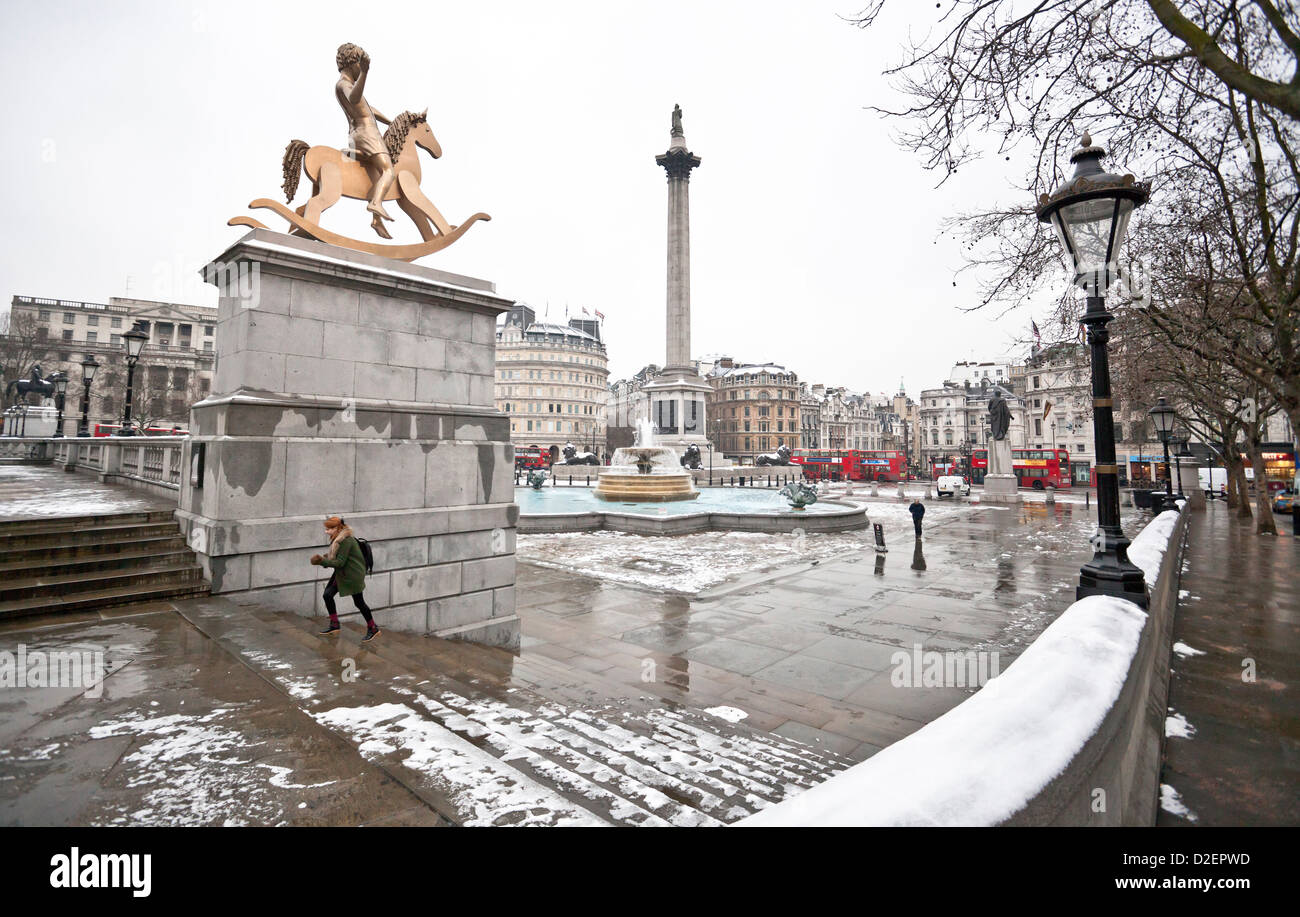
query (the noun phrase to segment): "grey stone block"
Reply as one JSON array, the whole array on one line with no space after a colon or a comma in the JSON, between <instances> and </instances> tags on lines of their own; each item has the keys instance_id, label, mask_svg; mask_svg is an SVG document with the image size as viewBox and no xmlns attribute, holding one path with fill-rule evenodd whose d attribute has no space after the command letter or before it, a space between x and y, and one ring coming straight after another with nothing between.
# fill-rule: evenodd
<instances>
[{"instance_id":1,"label":"grey stone block","mask_svg":"<svg viewBox=\"0 0 1300 917\"><path fill-rule=\"evenodd\" d=\"M215 486L218 493L216 514L219 519L242 519L283 515L284 509L286 444L282 442L229 440L209 443L207 462L216 462Z\"/></svg>"},{"instance_id":2,"label":"grey stone block","mask_svg":"<svg viewBox=\"0 0 1300 917\"><path fill-rule=\"evenodd\" d=\"M387 336L386 332L361 326L340 324L328 322L323 325L323 346L322 355L328 358L357 362L383 364L387 359Z\"/></svg>"},{"instance_id":3,"label":"grey stone block","mask_svg":"<svg viewBox=\"0 0 1300 917\"><path fill-rule=\"evenodd\" d=\"M250 351L240 351L222 356L217 365L213 386L216 393L226 394L242 389L276 392L284 391L286 387L286 357L282 354L258 353Z\"/></svg>"},{"instance_id":4,"label":"grey stone block","mask_svg":"<svg viewBox=\"0 0 1300 917\"><path fill-rule=\"evenodd\" d=\"M285 362L285 378L283 391L305 395L321 395L354 398L354 363L345 361L297 356L288 356L283 358Z\"/></svg>"},{"instance_id":5,"label":"grey stone block","mask_svg":"<svg viewBox=\"0 0 1300 917\"><path fill-rule=\"evenodd\" d=\"M480 472L478 464L478 449L472 445L442 442L430 449L426 457L426 472L424 505L428 507L473 505L478 502Z\"/></svg>"},{"instance_id":6,"label":"grey stone block","mask_svg":"<svg viewBox=\"0 0 1300 917\"><path fill-rule=\"evenodd\" d=\"M376 622L380 627L402 632L424 634L429 633L427 603L419 602L414 604L385 608L381 617L376 617Z\"/></svg>"},{"instance_id":7,"label":"grey stone block","mask_svg":"<svg viewBox=\"0 0 1300 917\"><path fill-rule=\"evenodd\" d=\"M368 292L361 292L359 300L359 324L381 329L417 333L420 327L419 314L419 303L413 300L401 299Z\"/></svg>"},{"instance_id":8,"label":"grey stone block","mask_svg":"<svg viewBox=\"0 0 1300 917\"><path fill-rule=\"evenodd\" d=\"M426 466L426 456L418 444L393 441L388 444L358 443L357 447L354 507L369 512L388 509L400 509L423 504Z\"/></svg>"},{"instance_id":9,"label":"grey stone block","mask_svg":"<svg viewBox=\"0 0 1300 917\"><path fill-rule=\"evenodd\" d=\"M417 399L416 369L408 367L361 363L356 363L355 368L354 393L357 398L370 398L412 402Z\"/></svg>"},{"instance_id":10,"label":"grey stone block","mask_svg":"<svg viewBox=\"0 0 1300 917\"><path fill-rule=\"evenodd\" d=\"M239 348L264 353L318 357L322 356L323 348L324 323L318 320L251 310L246 310L230 319L236 331L237 341L244 345Z\"/></svg>"},{"instance_id":11,"label":"grey stone block","mask_svg":"<svg viewBox=\"0 0 1300 917\"><path fill-rule=\"evenodd\" d=\"M394 605L406 604L424 599L441 597L456 594L461 591L461 565L456 563L397 571L391 574L391 595L390 600Z\"/></svg>"},{"instance_id":12,"label":"grey stone block","mask_svg":"<svg viewBox=\"0 0 1300 917\"><path fill-rule=\"evenodd\" d=\"M471 320L471 342L477 344L487 344L495 348L496 338L496 320L491 316L474 314Z\"/></svg>"},{"instance_id":13,"label":"grey stone block","mask_svg":"<svg viewBox=\"0 0 1300 917\"><path fill-rule=\"evenodd\" d=\"M396 331L388 331L387 335L387 362L394 365L418 368L442 370L446 368L446 340Z\"/></svg>"},{"instance_id":14,"label":"grey stone block","mask_svg":"<svg viewBox=\"0 0 1300 917\"><path fill-rule=\"evenodd\" d=\"M446 345L446 368L450 370L492 377L494 372L495 352L494 346L473 344L463 340L449 340Z\"/></svg>"},{"instance_id":15,"label":"grey stone block","mask_svg":"<svg viewBox=\"0 0 1300 917\"><path fill-rule=\"evenodd\" d=\"M417 369L416 401L428 403L461 404L470 403L470 377L462 373L431 369Z\"/></svg>"},{"instance_id":16,"label":"grey stone block","mask_svg":"<svg viewBox=\"0 0 1300 917\"><path fill-rule=\"evenodd\" d=\"M430 563L446 563L480 558L492 554L492 531L478 531L451 534L435 535L428 538L426 543Z\"/></svg>"},{"instance_id":17,"label":"grey stone block","mask_svg":"<svg viewBox=\"0 0 1300 917\"><path fill-rule=\"evenodd\" d=\"M335 284L319 283L295 278L292 282L290 315L353 325L358 324L360 294L358 290Z\"/></svg>"},{"instance_id":18,"label":"grey stone block","mask_svg":"<svg viewBox=\"0 0 1300 917\"><path fill-rule=\"evenodd\" d=\"M494 379L491 375L470 375L468 379L468 394L464 402L475 406L490 407L494 405L495 394Z\"/></svg>"},{"instance_id":19,"label":"grey stone block","mask_svg":"<svg viewBox=\"0 0 1300 917\"><path fill-rule=\"evenodd\" d=\"M516 571L516 560L514 554L469 561L462 563L462 589L468 592L513 585L515 581Z\"/></svg>"},{"instance_id":20,"label":"grey stone block","mask_svg":"<svg viewBox=\"0 0 1300 917\"><path fill-rule=\"evenodd\" d=\"M251 584L251 568L253 555L213 556L201 554L199 556L207 561L206 569L213 594L249 589Z\"/></svg>"},{"instance_id":21,"label":"grey stone block","mask_svg":"<svg viewBox=\"0 0 1300 917\"><path fill-rule=\"evenodd\" d=\"M486 621L492 617L493 603L493 595L491 591L484 592L471 592L429 602L429 628L434 631L441 629Z\"/></svg>"},{"instance_id":22,"label":"grey stone block","mask_svg":"<svg viewBox=\"0 0 1300 917\"><path fill-rule=\"evenodd\" d=\"M515 614L516 604L515 585L493 589L493 617L503 617Z\"/></svg>"},{"instance_id":23,"label":"grey stone block","mask_svg":"<svg viewBox=\"0 0 1300 917\"><path fill-rule=\"evenodd\" d=\"M355 501L355 477L356 445L351 443L290 441L287 445L286 508L295 515L328 514L346 514L357 508Z\"/></svg>"},{"instance_id":24,"label":"grey stone block","mask_svg":"<svg viewBox=\"0 0 1300 917\"><path fill-rule=\"evenodd\" d=\"M262 607L280 611L287 611L304 616L311 617L323 612L323 605L313 583L299 583L252 590L245 594L254 602Z\"/></svg>"},{"instance_id":25,"label":"grey stone block","mask_svg":"<svg viewBox=\"0 0 1300 917\"><path fill-rule=\"evenodd\" d=\"M440 305L424 303L420 305L419 320L419 334L451 341L470 341L472 334L472 317L470 313Z\"/></svg>"},{"instance_id":26,"label":"grey stone block","mask_svg":"<svg viewBox=\"0 0 1300 917\"><path fill-rule=\"evenodd\" d=\"M313 551L299 548L281 551L262 552L251 555L241 555L245 558L251 558L251 570L250 587L255 589L297 583L316 583L319 589L323 590L331 572L328 568L310 565L310 558L313 553L326 553L327 549L322 529L321 545Z\"/></svg>"},{"instance_id":27,"label":"grey stone block","mask_svg":"<svg viewBox=\"0 0 1300 917\"><path fill-rule=\"evenodd\" d=\"M431 563L443 562L439 559L430 560L427 537L411 537L382 541L372 541L376 570L394 571L410 567L426 566ZM365 532L358 532L362 537L366 537Z\"/></svg>"},{"instance_id":28,"label":"grey stone block","mask_svg":"<svg viewBox=\"0 0 1300 917\"><path fill-rule=\"evenodd\" d=\"M498 646L506 649L517 650L520 645L520 630L518 618L495 619L480 627L468 627L440 633L435 629L432 633L445 639L472 642L488 646Z\"/></svg>"},{"instance_id":29,"label":"grey stone block","mask_svg":"<svg viewBox=\"0 0 1300 917\"><path fill-rule=\"evenodd\" d=\"M364 593L368 605L375 609L388 607L391 603L391 574L387 572L378 572L366 575Z\"/></svg>"}]
</instances>

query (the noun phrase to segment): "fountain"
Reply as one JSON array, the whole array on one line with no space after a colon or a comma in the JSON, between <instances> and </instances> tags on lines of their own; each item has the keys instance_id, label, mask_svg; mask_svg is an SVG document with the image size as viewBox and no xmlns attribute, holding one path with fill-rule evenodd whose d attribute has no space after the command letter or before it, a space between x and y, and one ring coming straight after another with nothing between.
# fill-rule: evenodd
<instances>
[{"instance_id":1,"label":"fountain","mask_svg":"<svg viewBox=\"0 0 1300 917\"><path fill-rule=\"evenodd\" d=\"M600 470L594 494L602 500L636 502L693 500L700 497L690 472L682 468L676 452L670 447L654 445L653 427L647 417L638 422L637 445L616 449L610 467Z\"/></svg>"}]
</instances>

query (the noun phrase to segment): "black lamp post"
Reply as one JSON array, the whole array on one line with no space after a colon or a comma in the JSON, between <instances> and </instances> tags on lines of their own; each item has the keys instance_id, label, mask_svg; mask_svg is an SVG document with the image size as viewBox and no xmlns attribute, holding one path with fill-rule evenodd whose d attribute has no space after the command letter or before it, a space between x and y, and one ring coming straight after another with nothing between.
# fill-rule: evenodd
<instances>
[{"instance_id":1,"label":"black lamp post","mask_svg":"<svg viewBox=\"0 0 1300 917\"><path fill-rule=\"evenodd\" d=\"M1091 145L1091 138L1085 132L1079 149L1069 157L1076 168L1071 178L1051 194L1039 196L1038 219L1053 226L1069 260L1073 283L1087 292L1086 309L1082 321L1087 328L1090 347L1099 531L1094 537L1094 558L1081 568L1077 598L1100 594L1125 598L1144 608L1149 605L1143 571L1127 558L1128 541L1119 522L1118 468L1115 453L1113 410L1107 349L1108 333L1106 326L1113 317L1105 308L1105 293L1119 276L1118 256L1133 210L1147 201L1150 189L1131 176L1103 172L1100 163L1106 151Z\"/></svg>"},{"instance_id":2,"label":"black lamp post","mask_svg":"<svg viewBox=\"0 0 1300 917\"><path fill-rule=\"evenodd\" d=\"M53 381L56 398L56 404L58 411L58 418L55 437L63 437L63 416L68 379L66 373L60 371L55 377Z\"/></svg>"},{"instance_id":3,"label":"black lamp post","mask_svg":"<svg viewBox=\"0 0 1300 917\"><path fill-rule=\"evenodd\" d=\"M1183 435L1174 439L1179 449L1174 453L1176 473L1179 478L1180 487L1178 496L1185 499L1182 489L1181 468L1181 458L1193 458L1189 448L1189 436Z\"/></svg>"},{"instance_id":4,"label":"black lamp post","mask_svg":"<svg viewBox=\"0 0 1300 917\"><path fill-rule=\"evenodd\" d=\"M91 355L87 355L81 364L83 375L83 386L82 415L78 430L77 437L86 437L90 436L88 421L89 395L91 384L96 371L100 365Z\"/></svg>"},{"instance_id":5,"label":"black lamp post","mask_svg":"<svg viewBox=\"0 0 1300 917\"><path fill-rule=\"evenodd\" d=\"M1168 404L1164 397L1159 397L1156 405L1149 411L1158 436L1163 446L1166 477L1166 496L1171 502L1172 498L1172 478L1170 466L1169 444L1171 439L1176 415L1174 408Z\"/></svg>"},{"instance_id":6,"label":"black lamp post","mask_svg":"<svg viewBox=\"0 0 1300 917\"><path fill-rule=\"evenodd\" d=\"M121 435L126 436L135 435L130 425L133 397L133 381L134 369L144 345L148 340L149 334L141 329L141 321L136 321L131 331L126 332L122 337L127 350L127 360L128 368L127 387Z\"/></svg>"}]
</instances>

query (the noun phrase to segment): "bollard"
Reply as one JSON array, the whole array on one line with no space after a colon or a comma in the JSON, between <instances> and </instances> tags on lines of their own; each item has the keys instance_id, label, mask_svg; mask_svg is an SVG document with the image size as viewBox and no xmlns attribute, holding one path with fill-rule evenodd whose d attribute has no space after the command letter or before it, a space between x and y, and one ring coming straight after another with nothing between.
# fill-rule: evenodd
<instances>
[{"instance_id":1,"label":"bollard","mask_svg":"<svg viewBox=\"0 0 1300 917\"><path fill-rule=\"evenodd\" d=\"M590 477L588 474L585 478L585 482L586 486L590 487Z\"/></svg>"},{"instance_id":2,"label":"bollard","mask_svg":"<svg viewBox=\"0 0 1300 917\"><path fill-rule=\"evenodd\" d=\"M1046 488L1046 494L1045 501L1047 505L1055 505L1055 488Z\"/></svg>"},{"instance_id":3,"label":"bollard","mask_svg":"<svg viewBox=\"0 0 1300 917\"><path fill-rule=\"evenodd\" d=\"M739 479L740 483L740 486L744 487L745 483L745 478L742 474Z\"/></svg>"},{"instance_id":4,"label":"bollard","mask_svg":"<svg viewBox=\"0 0 1300 917\"><path fill-rule=\"evenodd\" d=\"M555 487L557 483L557 479L553 474L551 477L552 482L552 486Z\"/></svg>"},{"instance_id":5,"label":"bollard","mask_svg":"<svg viewBox=\"0 0 1300 917\"><path fill-rule=\"evenodd\" d=\"M1086 508L1090 508L1090 491L1085 492L1085 504Z\"/></svg>"}]
</instances>

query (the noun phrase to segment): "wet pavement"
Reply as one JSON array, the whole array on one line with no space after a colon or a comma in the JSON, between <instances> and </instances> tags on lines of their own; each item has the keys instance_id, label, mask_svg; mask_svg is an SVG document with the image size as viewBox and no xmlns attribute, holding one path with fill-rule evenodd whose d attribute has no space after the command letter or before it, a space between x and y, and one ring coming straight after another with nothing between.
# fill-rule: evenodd
<instances>
[{"instance_id":1,"label":"wet pavement","mask_svg":"<svg viewBox=\"0 0 1300 917\"><path fill-rule=\"evenodd\" d=\"M58 517L134 513L158 510L175 510L177 501L154 496L122 485L104 484L91 475L79 472L67 472L59 465L29 465L0 463L0 521L9 521Z\"/></svg>"},{"instance_id":2,"label":"wet pavement","mask_svg":"<svg viewBox=\"0 0 1300 917\"><path fill-rule=\"evenodd\" d=\"M747 712L747 724L861 760L921 727L974 693L972 687L894 687L892 657L899 651L994 651L1003 670L1072 601L1080 565L1092 555L1086 538L1095 530L1095 511L1070 503L1027 503L1009 508L964 506L962 512L937 513L917 547L904 503L868 502L869 513L885 521L889 553L877 556L866 533L850 545L844 536L821 536L847 548L837 556L749 574L694 595L667 594L620 582L596 564L584 575L529 563L522 545L516 593L523 634L521 656L543 655L610 680L697 707L730 706ZM624 556L637 558L639 539L649 552L680 541L620 536ZM715 547L754 550L753 537L717 534ZM1125 515L1126 531L1135 535L1145 517Z\"/></svg>"},{"instance_id":3,"label":"wet pavement","mask_svg":"<svg viewBox=\"0 0 1300 917\"><path fill-rule=\"evenodd\" d=\"M1211 500L1206 512L1192 514L1179 606L1173 629L1174 646L1162 786L1163 803L1158 825L1257 826L1300 824L1300 720L1296 690L1300 687L1300 540L1290 535L1256 536L1252 520L1237 520L1227 507ZM1289 532L1290 519L1277 516L1279 531Z\"/></svg>"},{"instance_id":4,"label":"wet pavement","mask_svg":"<svg viewBox=\"0 0 1300 917\"><path fill-rule=\"evenodd\" d=\"M0 650L17 655L21 647L30 663L36 652L102 652L102 679L77 675L78 687L5 687L0 690L0 825L344 825L377 824L436 825L445 822L411 791L362 759L351 746L301 714L256 673L185 621L168 602L79 615L52 625L49 618L7 623L0 631Z\"/></svg>"}]
</instances>

